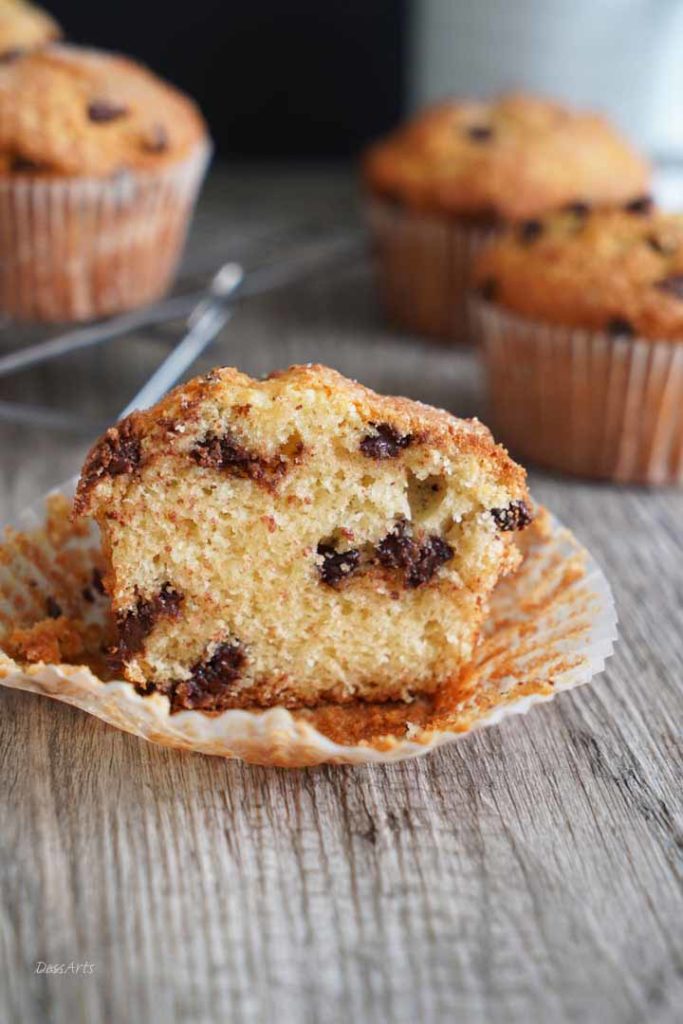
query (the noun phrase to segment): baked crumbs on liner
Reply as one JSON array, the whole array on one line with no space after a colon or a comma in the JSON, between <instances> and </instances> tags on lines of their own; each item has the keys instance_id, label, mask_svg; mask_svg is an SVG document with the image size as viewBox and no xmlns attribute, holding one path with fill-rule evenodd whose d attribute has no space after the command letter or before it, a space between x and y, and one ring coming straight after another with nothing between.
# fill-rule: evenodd
<instances>
[{"instance_id":1,"label":"baked crumbs on liner","mask_svg":"<svg viewBox=\"0 0 683 1024\"><path fill-rule=\"evenodd\" d=\"M602 671L616 639L616 612L609 584L588 551L555 519L542 509L520 541L525 556L520 570L497 585L475 660L432 699L417 699L409 703L328 705L297 711L276 707L267 710L181 711L171 715L168 697L155 693L141 697L130 683L107 679L105 651L109 644L107 601L101 582L102 558L96 531L82 522L71 522L71 495L53 491L42 510L23 514L20 530L8 529L0 551L0 682L7 687L35 692L72 704L125 731L162 745L266 765L302 767L325 763L389 763L424 754L475 729L501 722L507 715L525 713L533 705L586 682Z\"/></svg>"},{"instance_id":2,"label":"baked crumbs on liner","mask_svg":"<svg viewBox=\"0 0 683 1024\"><path fill-rule=\"evenodd\" d=\"M519 458L572 474L630 484L670 485L683 483L683 342L649 339L535 321L486 301L472 300L471 309L478 322L477 331L487 377L493 427L503 443Z\"/></svg>"}]
</instances>

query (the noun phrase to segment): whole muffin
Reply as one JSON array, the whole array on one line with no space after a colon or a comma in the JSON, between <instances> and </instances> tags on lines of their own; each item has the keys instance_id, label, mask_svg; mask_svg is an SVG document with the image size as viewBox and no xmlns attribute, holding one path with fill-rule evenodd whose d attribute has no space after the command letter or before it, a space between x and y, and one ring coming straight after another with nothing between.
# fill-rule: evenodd
<instances>
[{"instance_id":1,"label":"whole muffin","mask_svg":"<svg viewBox=\"0 0 683 1024\"><path fill-rule=\"evenodd\" d=\"M543 219L530 219L511 229L479 255L474 279L482 298L477 311L495 418L502 437L515 451L548 466L588 476L643 483L671 483L683 480L683 215L659 213L644 201L613 211L578 209Z\"/></svg>"},{"instance_id":2,"label":"whole muffin","mask_svg":"<svg viewBox=\"0 0 683 1024\"><path fill-rule=\"evenodd\" d=\"M465 302L472 261L484 242L506 222L533 218L567 207L619 205L643 196L649 185L649 167L602 116L573 111L557 103L531 96L507 95L492 101L448 100L429 109L369 150L362 165L365 185L370 198L370 222L377 242L384 299L390 316L401 325L423 333L466 340L469 326Z\"/></svg>"},{"instance_id":3,"label":"whole muffin","mask_svg":"<svg viewBox=\"0 0 683 1024\"><path fill-rule=\"evenodd\" d=\"M49 14L38 7L20 0L0 0L0 62L9 61L26 51L42 46L58 38L61 34L59 26Z\"/></svg>"},{"instance_id":4,"label":"whole muffin","mask_svg":"<svg viewBox=\"0 0 683 1024\"><path fill-rule=\"evenodd\" d=\"M47 320L87 319L118 312L153 300L167 289L176 266L209 153L208 136L202 117L192 101L142 67L125 57L72 46L54 45L0 64L0 309L20 318Z\"/></svg>"}]
</instances>

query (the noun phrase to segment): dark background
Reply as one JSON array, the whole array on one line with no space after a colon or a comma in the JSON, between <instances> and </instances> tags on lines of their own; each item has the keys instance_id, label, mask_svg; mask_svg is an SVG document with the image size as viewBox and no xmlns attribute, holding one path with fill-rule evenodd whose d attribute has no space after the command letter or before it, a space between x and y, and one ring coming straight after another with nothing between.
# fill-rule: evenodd
<instances>
[{"instance_id":1,"label":"dark background","mask_svg":"<svg viewBox=\"0 0 683 1024\"><path fill-rule=\"evenodd\" d=\"M119 0L115 3L87 3L81 0L46 0L45 6L56 16L70 40L128 53L193 95L208 119L219 154L246 157L330 158L355 155L368 140L392 126L400 117L404 92L403 61L407 0L219 0L191 0L181 3L140 0Z\"/></svg>"}]
</instances>

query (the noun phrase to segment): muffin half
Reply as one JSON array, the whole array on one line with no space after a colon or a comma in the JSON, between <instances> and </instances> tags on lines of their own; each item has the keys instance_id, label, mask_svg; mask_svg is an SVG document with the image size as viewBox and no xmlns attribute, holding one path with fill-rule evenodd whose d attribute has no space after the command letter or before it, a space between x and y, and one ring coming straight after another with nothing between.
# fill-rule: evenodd
<instances>
[{"instance_id":1,"label":"muffin half","mask_svg":"<svg viewBox=\"0 0 683 1024\"><path fill-rule=\"evenodd\" d=\"M478 421L465 421L406 399L382 397L324 367L303 366L257 381L231 369L218 370L178 388L149 412L135 413L107 432L90 452L82 472L74 508L99 522L109 567L104 581L111 598L118 638L115 656L124 673L143 693L167 693L173 709L196 708L212 711L251 704L296 706L332 702L402 700L434 691L470 661L491 591L499 577L517 566L520 557L514 538L532 519L524 474Z\"/></svg>"}]
</instances>

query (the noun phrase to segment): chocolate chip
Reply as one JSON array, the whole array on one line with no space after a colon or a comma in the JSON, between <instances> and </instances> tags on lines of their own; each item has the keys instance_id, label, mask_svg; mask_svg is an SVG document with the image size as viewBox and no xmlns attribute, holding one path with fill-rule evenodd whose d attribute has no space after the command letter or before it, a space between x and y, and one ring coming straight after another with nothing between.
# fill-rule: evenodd
<instances>
[{"instance_id":1,"label":"chocolate chip","mask_svg":"<svg viewBox=\"0 0 683 1024\"><path fill-rule=\"evenodd\" d=\"M624 205L624 210L629 213L639 215L649 214L652 211L654 204L652 196L648 195L642 195L631 200Z\"/></svg>"},{"instance_id":2,"label":"chocolate chip","mask_svg":"<svg viewBox=\"0 0 683 1024\"><path fill-rule=\"evenodd\" d=\"M264 471L267 460L261 458L256 454L251 452L234 437L229 431L220 436L209 434L192 449L191 456L197 464L205 468L228 471L237 475L255 478L262 476Z\"/></svg>"},{"instance_id":3,"label":"chocolate chip","mask_svg":"<svg viewBox=\"0 0 683 1024\"><path fill-rule=\"evenodd\" d=\"M212 433L206 435L204 439L196 443L190 452L190 456L200 467L227 472L234 476L246 477L255 481L270 489L274 488L278 480L288 471L289 467L300 463L304 446L300 439L292 438L275 456L267 457L250 450L229 431L219 436Z\"/></svg>"},{"instance_id":4,"label":"chocolate chip","mask_svg":"<svg viewBox=\"0 0 683 1024\"><path fill-rule=\"evenodd\" d=\"M321 581L332 587L336 587L354 573L360 564L360 552L356 549L350 549L339 553L332 545L321 542L317 547L317 553L324 560L317 566Z\"/></svg>"},{"instance_id":5,"label":"chocolate chip","mask_svg":"<svg viewBox=\"0 0 683 1024\"><path fill-rule=\"evenodd\" d=\"M437 535L430 535L419 549L419 558L415 565L410 568L406 580L407 585L412 588L416 588L428 582L442 565L452 559L454 554L453 548L442 538Z\"/></svg>"},{"instance_id":6,"label":"chocolate chip","mask_svg":"<svg viewBox=\"0 0 683 1024\"><path fill-rule=\"evenodd\" d=\"M370 423L374 433L364 436L359 445L361 451L367 458L383 459L394 458L398 456L402 450L410 446L414 439L412 434L402 435L395 427L388 423Z\"/></svg>"},{"instance_id":7,"label":"chocolate chip","mask_svg":"<svg viewBox=\"0 0 683 1024\"><path fill-rule=\"evenodd\" d=\"M62 615L62 608L52 596L48 596L46 600L46 611L49 618L56 619Z\"/></svg>"},{"instance_id":8,"label":"chocolate chip","mask_svg":"<svg viewBox=\"0 0 683 1024\"><path fill-rule=\"evenodd\" d=\"M169 138L165 127L161 124L157 124L152 126L143 138L142 144L143 148L147 153L154 154L159 154L165 152L169 146Z\"/></svg>"},{"instance_id":9,"label":"chocolate chip","mask_svg":"<svg viewBox=\"0 0 683 1024\"><path fill-rule=\"evenodd\" d=\"M531 244L543 233L543 225L539 220L533 219L522 222L518 229L518 235L519 241L523 244Z\"/></svg>"},{"instance_id":10,"label":"chocolate chip","mask_svg":"<svg viewBox=\"0 0 683 1024\"><path fill-rule=\"evenodd\" d=\"M437 535L429 535L421 543L413 538L410 526L405 520L400 520L394 528L376 547L378 560L386 568L397 569L403 572L405 585L413 590L429 582L441 565L453 558L454 550L444 539Z\"/></svg>"},{"instance_id":11,"label":"chocolate chip","mask_svg":"<svg viewBox=\"0 0 683 1024\"><path fill-rule=\"evenodd\" d=\"M83 588L81 592L84 599L90 603L94 603L98 595L105 595L105 590L102 578L102 574L98 568L94 568L92 573L90 583Z\"/></svg>"},{"instance_id":12,"label":"chocolate chip","mask_svg":"<svg viewBox=\"0 0 683 1024\"><path fill-rule=\"evenodd\" d=\"M96 567L92 570L91 584L97 593L104 595L105 593L105 589L103 581L102 572Z\"/></svg>"},{"instance_id":13,"label":"chocolate chip","mask_svg":"<svg viewBox=\"0 0 683 1024\"><path fill-rule=\"evenodd\" d=\"M14 47L15 48L10 48L0 53L0 64L7 64L12 63L20 59L27 52L24 48Z\"/></svg>"},{"instance_id":14,"label":"chocolate chip","mask_svg":"<svg viewBox=\"0 0 683 1024\"><path fill-rule=\"evenodd\" d=\"M9 168L11 173L38 173L47 169L47 165L31 158L26 157L20 154L15 154L10 160Z\"/></svg>"},{"instance_id":15,"label":"chocolate chip","mask_svg":"<svg viewBox=\"0 0 683 1024\"><path fill-rule=\"evenodd\" d=\"M668 248L664 242L655 235L648 235L645 239L648 246L655 252L661 255L667 255L674 250Z\"/></svg>"},{"instance_id":16,"label":"chocolate chip","mask_svg":"<svg viewBox=\"0 0 683 1024\"><path fill-rule=\"evenodd\" d=\"M158 596L154 599L157 615L170 615L176 618L181 604L184 599L183 595L168 583L164 583Z\"/></svg>"},{"instance_id":17,"label":"chocolate chip","mask_svg":"<svg viewBox=\"0 0 683 1024\"><path fill-rule=\"evenodd\" d=\"M130 656L137 653L143 648L145 640L153 628L155 618L153 601L139 600L134 609L117 613L117 621L118 641L115 654L122 663L126 662Z\"/></svg>"},{"instance_id":18,"label":"chocolate chip","mask_svg":"<svg viewBox=\"0 0 683 1024\"><path fill-rule=\"evenodd\" d=\"M380 563L387 568L395 568L404 569L414 559L416 547L405 520L401 520L395 526L393 530L380 541L376 548L377 553Z\"/></svg>"},{"instance_id":19,"label":"chocolate chip","mask_svg":"<svg viewBox=\"0 0 683 1024\"><path fill-rule=\"evenodd\" d=\"M246 661L246 655L240 643L235 640L219 644L208 659L201 660L192 666L190 679L173 683L169 689L172 711L191 709L214 711L220 710L226 706L234 689L232 684L240 678Z\"/></svg>"},{"instance_id":20,"label":"chocolate chip","mask_svg":"<svg viewBox=\"0 0 683 1024\"><path fill-rule=\"evenodd\" d=\"M494 135L494 131L492 127L487 125L471 125L466 128L466 132L471 141L479 143L484 143L490 141Z\"/></svg>"},{"instance_id":21,"label":"chocolate chip","mask_svg":"<svg viewBox=\"0 0 683 1024\"><path fill-rule=\"evenodd\" d=\"M629 337L634 335L635 331L630 321L625 318L619 317L613 317L607 322L606 329L608 333L614 336L618 336Z\"/></svg>"},{"instance_id":22,"label":"chocolate chip","mask_svg":"<svg viewBox=\"0 0 683 1024\"><path fill-rule=\"evenodd\" d=\"M124 105L104 99L101 99L90 102L87 108L88 117L92 123L107 123L118 119L128 114L128 108Z\"/></svg>"},{"instance_id":23,"label":"chocolate chip","mask_svg":"<svg viewBox=\"0 0 683 1024\"><path fill-rule=\"evenodd\" d=\"M506 532L520 530L528 526L533 520L533 514L524 500L514 500L507 507L501 508L491 508L491 514L499 530Z\"/></svg>"},{"instance_id":24,"label":"chocolate chip","mask_svg":"<svg viewBox=\"0 0 683 1024\"><path fill-rule=\"evenodd\" d=\"M115 476L131 473L140 465L142 455L140 439L136 432L131 419L126 419L115 427L109 429L90 454L82 475L87 486L104 475Z\"/></svg>"},{"instance_id":25,"label":"chocolate chip","mask_svg":"<svg viewBox=\"0 0 683 1024\"><path fill-rule=\"evenodd\" d=\"M111 656L115 667L119 667L127 662L130 657L143 649L145 640L160 617L177 618L184 596L168 583L164 583L157 595L150 599L139 598L133 608L118 612L116 618L118 642Z\"/></svg>"},{"instance_id":26,"label":"chocolate chip","mask_svg":"<svg viewBox=\"0 0 683 1024\"><path fill-rule=\"evenodd\" d=\"M590 204L584 201L574 201L567 204L563 208L564 212L580 218L584 218L590 214L591 209Z\"/></svg>"},{"instance_id":27,"label":"chocolate chip","mask_svg":"<svg viewBox=\"0 0 683 1024\"><path fill-rule=\"evenodd\" d=\"M673 275L655 282L655 287L659 290L679 300L683 300L683 275Z\"/></svg>"},{"instance_id":28,"label":"chocolate chip","mask_svg":"<svg viewBox=\"0 0 683 1024\"><path fill-rule=\"evenodd\" d=\"M495 300L497 289L497 281L492 277L487 277L479 284L478 291L480 297L486 301L491 301Z\"/></svg>"}]
</instances>

